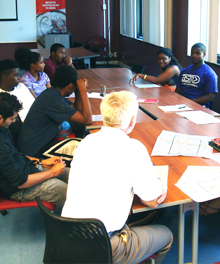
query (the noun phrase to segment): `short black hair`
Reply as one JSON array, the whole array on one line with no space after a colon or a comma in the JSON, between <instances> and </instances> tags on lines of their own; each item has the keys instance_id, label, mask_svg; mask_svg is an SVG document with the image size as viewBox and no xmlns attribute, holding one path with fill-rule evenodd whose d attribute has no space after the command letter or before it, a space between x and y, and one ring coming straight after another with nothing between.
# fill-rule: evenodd
<instances>
[{"instance_id":1,"label":"short black hair","mask_svg":"<svg viewBox=\"0 0 220 264\"><path fill-rule=\"evenodd\" d=\"M75 85L78 78L78 75L76 69L71 66L67 65L62 65L55 71L54 78L54 87L58 87L61 89L65 88L65 87L71 83Z\"/></svg>"},{"instance_id":2,"label":"short black hair","mask_svg":"<svg viewBox=\"0 0 220 264\"><path fill-rule=\"evenodd\" d=\"M206 52L206 46L202 43L197 43L193 45L191 49L192 51L193 48L197 48L201 49L205 54Z\"/></svg>"},{"instance_id":3,"label":"short black hair","mask_svg":"<svg viewBox=\"0 0 220 264\"><path fill-rule=\"evenodd\" d=\"M27 70L27 65L29 64L30 58L31 50L25 47L21 47L17 49L16 49L14 54L15 60L19 65L19 68L23 70Z\"/></svg>"},{"instance_id":4,"label":"short black hair","mask_svg":"<svg viewBox=\"0 0 220 264\"><path fill-rule=\"evenodd\" d=\"M19 65L19 68L23 70L30 70L30 65L31 63L35 64L40 60L41 54L36 52L32 52L30 49L23 47L21 47L17 49L16 48L14 56L16 61Z\"/></svg>"},{"instance_id":5,"label":"short black hair","mask_svg":"<svg viewBox=\"0 0 220 264\"><path fill-rule=\"evenodd\" d=\"M13 116L14 114L14 112L19 112L22 108L22 103L19 102L16 96L10 94L5 92L1 92L0 95L0 115L4 118L2 119L6 119Z\"/></svg>"},{"instance_id":6,"label":"short black hair","mask_svg":"<svg viewBox=\"0 0 220 264\"><path fill-rule=\"evenodd\" d=\"M19 68L19 66L17 62L11 59L3 59L5 60L1 60L0 63L0 73L1 73L7 70L11 70L14 69Z\"/></svg>"},{"instance_id":7,"label":"short black hair","mask_svg":"<svg viewBox=\"0 0 220 264\"><path fill-rule=\"evenodd\" d=\"M65 48L65 46L59 43L57 43L53 44L50 48L50 53L52 56L52 52L56 52L59 48Z\"/></svg>"},{"instance_id":8,"label":"short black hair","mask_svg":"<svg viewBox=\"0 0 220 264\"><path fill-rule=\"evenodd\" d=\"M11 59L3 59L5 60L1 60L0 63L0 81L1 81L3 74L8 75L13 71L11 70L14 70L18 68L19 68L19 67L18 63Z\"/></svg>"}]
</instances>

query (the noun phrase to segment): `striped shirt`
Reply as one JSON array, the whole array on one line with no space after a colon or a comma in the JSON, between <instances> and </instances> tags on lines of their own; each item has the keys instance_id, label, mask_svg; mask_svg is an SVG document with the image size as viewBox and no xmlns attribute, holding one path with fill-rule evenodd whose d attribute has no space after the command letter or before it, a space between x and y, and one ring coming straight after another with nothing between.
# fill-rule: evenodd
<instances>
[{"instance_id":1,"label":"striped shirt","mask_svg":"<svg viewBox=\"0 0 220 264\"><path fill-rule=\"evenodd\" d=\"M22 77L20 81L21 83L25 84L28 88L29 90L33 90L33 92L37 95L35 96L39 96L40 93L46 89L46 84L50 82L50 80L47 74L43 72L39 72L39 79L37 82L34 78L30 73L28 70Z\"/></svg>"}]
</instances>

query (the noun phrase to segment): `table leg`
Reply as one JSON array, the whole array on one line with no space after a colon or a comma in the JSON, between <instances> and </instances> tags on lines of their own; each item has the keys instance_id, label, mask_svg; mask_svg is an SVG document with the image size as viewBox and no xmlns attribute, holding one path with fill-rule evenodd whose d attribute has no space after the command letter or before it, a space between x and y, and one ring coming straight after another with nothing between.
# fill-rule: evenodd
<instances>
[{"instance_id":1,"label":"table leg","mask_svg":"<svg viewBox=\"0 0 220 264\"><path fill-rule=\"evenodd\" d=\"M179 207L179 220L178 237L178 264L183 264L184 262L184 239L185 223L185 217L184 204L180 204Z\"/></svg>"},{"instance_id":2,"label":"table leg","mask_svg":"<svg viewBox=\"0 0 220 264\"><path fill-rule=\"evenodd\" d=\"M88 63L88 68L90 68L91 67L90 62L90 58L84 58L84 62L87 66Z\"/></svg>"},{"instance_id":3,"label":"table leg","mask_svg":"<svg viewBox=\"0 0 220 264\"><path fill-rule=\"evenodd\" d=\"M178 264L183 264L184 262L184 243L185 237L184 239L185 233L185 212L191 210L193 211L192 228L192 264L197 264L198 260L198 244L199 216L199 203L193 202L185 204L180 204L179 207L179 227L178 238L179 236L178 243Z\"/></svg>"}]
</instances>

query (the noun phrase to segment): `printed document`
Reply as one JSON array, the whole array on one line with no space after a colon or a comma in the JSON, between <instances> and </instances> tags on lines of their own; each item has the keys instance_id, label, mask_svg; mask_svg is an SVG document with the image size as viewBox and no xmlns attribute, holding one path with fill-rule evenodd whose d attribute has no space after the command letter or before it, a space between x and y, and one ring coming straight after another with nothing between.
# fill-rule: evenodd
<instances>
[{"instance_id":1,"label":"printed document","mask_svg":"<svg viewBox=\"0 0 220 264\"><path fill-rule=\"evenodd\" d=\"M175 185L182 191L192 199L197 202L202 202L206 201L220 197L220 166L188 166L186 170L183 174L180 179Z\"/></svg>"},{"instance_id":2,"label":"printed document","mask_svg":"<svg viewBox=\"0 0 220 264\"><path fill-rule=\"evenodd\" d=\"M186 112L176 113L179 115L184 117L197 124L203 124L216 123L220 123L220 120L214 117L214 116L204 112L200 110L196 111L194 111Z\"/></svg>"},{"instance_id":3,"label":"printed document","mask_svg":"<svg viewBox=\"0 0 220 264\"><path fill-rule=\"evenodd\" d=\"M186 135L188 134L177 133L164 130L163 130L157 139L153 149L152 152L151 156L189 156L204 157L208 158L211 154L213 149L208 143L213 137L204 136Z\"/></svg>"}]
</instances>

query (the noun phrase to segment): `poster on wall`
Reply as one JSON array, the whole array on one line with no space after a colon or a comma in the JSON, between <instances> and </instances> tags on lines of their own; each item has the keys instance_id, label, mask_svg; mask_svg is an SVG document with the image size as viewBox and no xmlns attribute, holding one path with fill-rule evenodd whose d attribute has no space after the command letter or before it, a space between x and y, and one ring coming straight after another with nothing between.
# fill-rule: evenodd
<instances>
[{"instance_id":1,"label":"poster on wall","mask_svg":"<svg viewBox=\"0 0 220 264\"><path fill-rule=\"evenodd\" d=\"M17 0L1 0L0 3L0 21L9 21L18 20L17 11Z\"/></svg>"},{"instance_id":2,"label":"poster on wall","mask_svg":"<svg viewBox=\"0 0 220 264\"><path fill-rule=\"evenodd\" d=\"M51 1L47 0L36 0L36 15L37 35L37 39L38 45L42 46L40 47L45 47L45 35L50 34L54 34L65 33L67 32L66 23L66 11L65 0L55 0Z\"/></svg>"}]
</instances>

